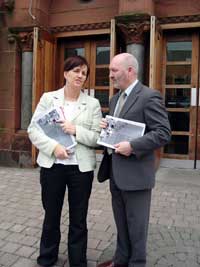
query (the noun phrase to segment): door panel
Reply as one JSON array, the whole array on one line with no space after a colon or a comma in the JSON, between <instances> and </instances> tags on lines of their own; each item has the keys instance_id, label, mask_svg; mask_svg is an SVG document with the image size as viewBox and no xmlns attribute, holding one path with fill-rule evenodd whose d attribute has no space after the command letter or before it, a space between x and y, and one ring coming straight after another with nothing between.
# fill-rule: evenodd
<instances>
[{"instance_id":1,"label":"door panel","mask_svg":"<svg viewBox=\"0 0 200 267\"><path fill-rule=\"evenodd\" d=\"M91 51L91 55L95 55L92 59L93 63L92 64L94 72L92 73L91 78L90 86L94 89L94 96L99 99L102 109L104 113L108 112L109 98L109 72L110 52L110 46L108 41L106 41L102 40L102 41L93 42L92 48Z\"/></svg>"},{"instance_id":2,"label":"door panel","mask_svg":"<svg viewBox=\"0 0 200 267\"><path fill-rule=\"evenodd\" d=\"M33 62L33 71L32 94L32 111L34 111L39 100L42 94L46 91L51 91L55 89L55 62L56 46L56 42L53 36L47 32L43 31L36 27L34 29L34 36L33 49L34 53ZM32 163L33 167L36 163L37 152L36 148L32 144Z\"/></svg>"},{"instance_id":3,"label":"door panel","mask_svg":"<svg viewBox=\"0 0 200 267\"><path fill-rule=\"evenodd\" d=\"M199 34L197 33L191 32L187 34L183 33L177 34L166 34L164 40L165 53L163 59L163 90L165 97L165 104L168 111L172 132L172 136L170 144L166 145L164 148L164 157L169 158L190 160L194 164L192 164L196 169L196 163L200 156L198 151L199 141L198 132L199 134L199 127L198 116L199 116L197 88L199 87Z\"/></svg>"},{"instance_id":4,"label":"door panel","mask_svg":"<svg viewBox=\"0 0 200 267\"><path fill-rule=\"evenodd\" d=\"M55 58L56 46L56 42L52 35L51 35L47 32L41 30L40 31L38 27L34 28L34 41L33 48L34 52L33 63L33 87L32 108L33 112L40 98L44 91L50 91L54 89L55 87L55 80L54 76L55 70Z\"/></svg>"},{"instance_id":5,"label":"door panel","mask_svg":"<svg viewBox=\"0 0 200 267\"><path fill-rule=\"evenodd\" d=\"M162 89L161 85L162 83L162 69L161 65L162 63L160 59L162 58L163 42L163 34L161 29L159 25L156 20L156 16L151 16L151 20L150 39L150 54L149 75L149 87L154 88L160 91L161 93ZM162 156L162 149L157 149L155 152L156 157L156 161L155 165L156 169L158 168L160 164L160 160Z\"/></svg>"},{"instance_id":6,"label":"door panel","mask_svg":"<svg viewBox=\"0 0 200 267\"><path fill-rule=\"evenodd\" d=\"M197 107L196 112L197 116L196 121L197 122L196 129L196 136L197 134L196 143L196 163L195 161L196 166L194 166L198 169L200 169L200 33L199 33L197 38L198 40L197 44L198 48L198 50L197 54L199 57L197 68L197 76L198 74L197 83Z\"/></svg>"}]
</instances>

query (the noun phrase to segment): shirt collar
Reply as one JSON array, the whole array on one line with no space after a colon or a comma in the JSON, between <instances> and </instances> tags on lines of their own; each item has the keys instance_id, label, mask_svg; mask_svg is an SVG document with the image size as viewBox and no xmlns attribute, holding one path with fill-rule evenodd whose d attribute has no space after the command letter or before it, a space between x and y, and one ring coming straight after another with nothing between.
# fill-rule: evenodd
<instances>
[{"instance_id":1,"label":"shirt collar","mask_svg":"<svg viewBox=\"0 0 200 267\"><path fill-rule=\"evenodd\" d=\"M125 91L126 96L129 96L131 92L138 82L138 79L136 79L133 83L129 85L129 86Z\"/></svg>"}]
</instances>

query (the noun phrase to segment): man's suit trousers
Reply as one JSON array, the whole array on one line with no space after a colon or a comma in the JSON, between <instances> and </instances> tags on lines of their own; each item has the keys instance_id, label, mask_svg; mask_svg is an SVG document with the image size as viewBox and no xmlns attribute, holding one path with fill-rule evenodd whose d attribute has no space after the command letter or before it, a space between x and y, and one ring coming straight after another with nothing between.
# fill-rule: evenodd
<instances>
[{"instance_id":1,"label":"man's suit trousers","mask_svg":"<svg viewBox=\"0 0 200 267\"><path fill-rule=\"evenodd\" d=\"M132 267L140 266L142 267L146 266L146 245L148 230L149 219L151 198L151 189L146 190L128 191L124 191L119 189L116 185L112 177L110 180L110 189L112 196L112 204L113 212L117 229L117 245L115 254L113 259L116 264L125 265Z\"/></svg>"}]
</instances>

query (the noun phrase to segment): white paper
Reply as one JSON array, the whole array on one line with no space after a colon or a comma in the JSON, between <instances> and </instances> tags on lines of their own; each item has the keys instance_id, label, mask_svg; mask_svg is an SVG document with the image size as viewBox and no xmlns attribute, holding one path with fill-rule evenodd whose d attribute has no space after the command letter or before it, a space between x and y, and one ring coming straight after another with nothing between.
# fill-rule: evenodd
<instances>
[{"instance_id":1,"label":"white paper","mask_svg":"<svg viewBox=\"0 0 200 267\"><path fill-rule=\"evenodd\" d=\"M120 142L125 141L131 141L144 135L145 128L145 124L137 122L114 117L107 115L106 118L108 124L107 128L103 129L102 130L100 136L100 137L97 142L100 146L101 145L114 149L114 145Z\"/></svg>"},{"instance_id":2,"label":"white paper","mask_svg":"<svg viewBox=\"0 0 200 267\"><path fill-rule=\"evenodd\" d=\"M69 149L75 146L76 144L74 136L66 133L65 134L61 127L59 121L63 120L64 118L63 107L56 107L58 108L54 108L37 117L35 120L40 129L49 137L55 140L60 144Z\"/></svg>"}]
</instances>

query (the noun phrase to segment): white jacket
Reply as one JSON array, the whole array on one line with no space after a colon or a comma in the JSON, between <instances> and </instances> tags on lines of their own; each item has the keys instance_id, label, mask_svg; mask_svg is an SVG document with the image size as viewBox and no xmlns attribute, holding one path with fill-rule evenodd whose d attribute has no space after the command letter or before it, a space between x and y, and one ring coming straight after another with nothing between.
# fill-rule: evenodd
<instances>
[{"instance_id":1,"label":"white jacket","mask_svg":"<svg viewBox=\"0 0 200 267\"><path fill-rule=\"evenodd\" d=\"M101 108L98 100L85 94L82 91L78 99L78 106L77 110L74 114L71 122L76 125L76 134L75 138L77 143L75 150L76 155L80 171L84 172L94 170L96 166L96 154L94 149L96 146L100 131L99 123L102 117ZM43 133L36 124L35 119L38 115L43 113L52 108L62 106L64 105L64 88L60 89L55 91L44 93L41 98L38 104L34 113L30 124L27 131L30 139L33 144L39 149L39 153L37 158L37 162L39 166L49 168L53 165L55 161L55 157L53 152L58 142L50 138Z\"/></svg>"}]
</instances>

